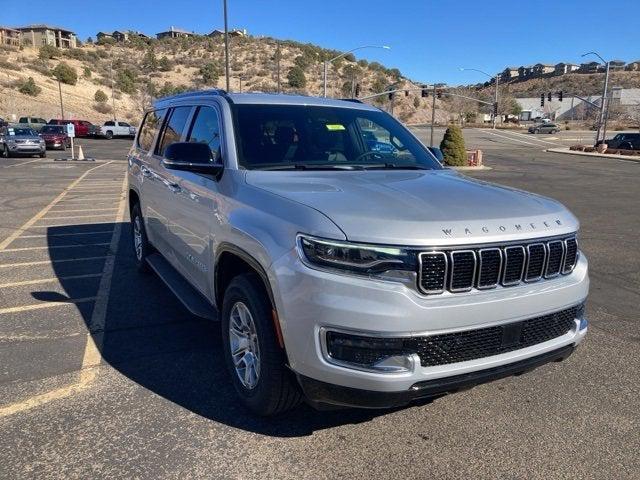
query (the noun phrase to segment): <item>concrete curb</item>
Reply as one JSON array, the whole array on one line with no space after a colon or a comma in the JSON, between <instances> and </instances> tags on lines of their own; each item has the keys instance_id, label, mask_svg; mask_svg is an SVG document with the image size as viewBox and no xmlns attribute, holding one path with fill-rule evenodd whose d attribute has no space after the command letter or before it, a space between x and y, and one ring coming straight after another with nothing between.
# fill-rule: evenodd
<instances>
[{"instance_id":1,"label":"concrete curb","mask_svg":"<svg viewBox=\"0 0 640 480\"><path fill-rule=\"evenodd\" d=\"M455 166L447 167L445 168L449 168L461 171L477 171L488 170L492 170L492 167L484 166L485 165L481 166Z\"/></svg>"},{"instance_id":2,"label":"concrete curb","mask_svg":"<svg viewBox=\"0 0 640 480\"><path fill-rule=\"evenodd\" d=\"M640 156L626 156L615 154L607 154L595 152L586 152L571 150L567 147L568 148L551 148L544 151L552 153L558 153L582 156L597 157L605 158L622 160L636 162L640 162Z\"/></svg>"}]
</instances>

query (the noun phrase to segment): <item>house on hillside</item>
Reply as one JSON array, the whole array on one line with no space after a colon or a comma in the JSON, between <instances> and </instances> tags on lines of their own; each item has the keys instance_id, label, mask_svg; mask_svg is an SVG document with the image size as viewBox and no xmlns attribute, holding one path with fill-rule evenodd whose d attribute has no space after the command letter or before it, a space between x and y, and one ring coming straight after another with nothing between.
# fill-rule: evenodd
<instances>
[{"instance_id":1,"label":"house on hillside","mask_svg":"<svg viewBox=\"0 0 640 480\"><path fill-rule=\"evenodd\" d=\"M525 79L531 76L533 71L533 67L529 66L520 66L518 69L518 78L521 79Z\"/></svg>"},{"instance_id":2,"label":"house on hillside","mask_svg":"<svg viewBox=\"0 0 640 480\"><path fill-rule=\"evenodd\" d=\"M519 77L519 69L516 67L507 67L501 72L500 77L501 81L506 82L516 79Z\"/></svg>"},{"instance_id":3,"label":"house on hillside","mask_svg":"<svg viewBox=\"0 0 640 480\"><path fill-rule=\"evenodd\" d=\"M609 67L610 71L617 71L624 70L624 69L626 62L625 62L621 60L613 60L609 61Z\"/></svg>"},{"instance_id":4,"label":"house on hillside","mask_svg":"<svg viewBox=\"0 0 640 480\"><path fill-rule=\"evenodd\" d=\"M578 72L583 73L596 73L601 70L602 67L601 64L595 61L591 61L593 62L583 63L581 64L578 70Z\"/></svg>"},{"instance_id":5,"label":"house on hillside","mask_svg":"<svg viewBox=\"0 0 640 480\"><path fill-rule=\"evenodd\" d=\"M21 36L20 31L9 27L0 26L0 45L20 46L21 42Z\"/></svg>"},{"instance_id":6,"label":"house on hillside","mask_svg":"<svg viewBox=\"0 0 640 480\"><path fill-rule=\"evenodd\" d=\"M157 39L172 38L185 38L198 36L195 32L191 32L171 26L168 31L160 32L156 34Z\"/></svg>"},{"instance_id":7,"label":"house on hillside","mask_svg":"<svg viewBox=\"0 0 640 480\"><path fill-rule=\"evenodd\" d=\"M96 35L96 40L99 42L107 40L111 40L113 39L113 35L110 33L99 31Z\"/></svg>"},{"instance_id":8,"label":"house on hillside","mask_svg":"<svg viewBox=\"0 0 640 480\"><path fill-rule=\"evenodd\" d=\"M554 67L554 74L557 75L562 75L576 71L579 69L579 65L571 63L566 63L562 62L557 64Z\"/></svg>"},{"instance_id":9,"label":"house on hillside","mask_svg":"<svg viewBox=\"0 0 640 480\"><path fill-rule=\"evenodd\" d=\"M229 37L244 37L248 34L247 33L246 29L234 29L229 31ZM215 29L206 36L214 38L224 36L225 31L217 29Z\"/></svg>"},{"instance_id":10,"label":"house on hillside","mask_svg":"<svg viewBox=\"0 0 640 480\"><path fill-rule=\"evenodd\" d=\"M554 65L537 63L533 67L533 69L532 74L535 76L539 76L549 74L554 72L555 71L555 67Z\"/></svg>"},{"instance_id":11,"label":"house on hillside","mask_svg":"<svg viewBox=\"0 0 640 480\"><path fill-rule=\"evenodd\" d=\"M625 70L630 71L640 71L640 60L639 60L628 63L625 67Z\"/></svg>"},{"instance_id":12,"label":"house on hillside","mask_svg":"<svg viewBox=\"0 0 640 480\"><path fill-rule=\"evenodd\" d=\"M122 43L126 42L129 38L129 34L126 32L115 31L112 33L112 37L118 42Z\"/></svg>"},{"instance_id":13,"label":"house on hillside","mask_svg":"<svg viewBox=\"0 0 640 480\"><path fill-rule=\"evenodd\" d=\"M20 31L22 38L22 43L31 45L35 47L39 47L45 45L50 45L59 48L77 48L77 35L72 31L64 28L43 24L35 24L22 27L18 27L17 30Z\"/></svg>"}]
</instances>

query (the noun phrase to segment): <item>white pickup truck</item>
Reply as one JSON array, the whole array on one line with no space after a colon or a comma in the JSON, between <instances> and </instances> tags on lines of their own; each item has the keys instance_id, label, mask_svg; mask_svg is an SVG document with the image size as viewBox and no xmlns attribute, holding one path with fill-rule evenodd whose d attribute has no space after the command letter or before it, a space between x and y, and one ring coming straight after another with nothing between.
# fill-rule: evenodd
<instances>
[{"instance_id":1,"label":"white pickup truck","mask_svg":"<svg viewBox=\"0 0 640 480\"><path fill-rule=\"evenodd\" d=\"M136 133L136 128L125 122L117 121L106 121L102 127L100 127L100 135L107 139L111 139L115 137L127 137L134 138Z\"/></svg>"}]
</instances>

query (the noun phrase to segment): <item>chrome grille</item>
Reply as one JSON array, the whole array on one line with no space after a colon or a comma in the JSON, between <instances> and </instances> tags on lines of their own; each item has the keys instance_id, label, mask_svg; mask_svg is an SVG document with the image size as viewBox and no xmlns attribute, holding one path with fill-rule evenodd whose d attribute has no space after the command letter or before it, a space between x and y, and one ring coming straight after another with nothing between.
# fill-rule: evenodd
<instances>
[{"instance_id":1,"label":"chrome grille","mask_svg":"<svg viewBox=\"0 0 640 480\"><path fill-rule=\"evenodd\" d=\"M571 273L577 262L578 254L578 245L575 237L569 237L542 241L525 242L515 245L493 246L486 248L447 249L419 253L420 265L418 275L419 290L424 294L439 294L447 290L454 293L469 291L474 288L481 289L495 288L499 285L506 286L517 285L524 281L529 282Z\"/></svg>"}]
</instances>

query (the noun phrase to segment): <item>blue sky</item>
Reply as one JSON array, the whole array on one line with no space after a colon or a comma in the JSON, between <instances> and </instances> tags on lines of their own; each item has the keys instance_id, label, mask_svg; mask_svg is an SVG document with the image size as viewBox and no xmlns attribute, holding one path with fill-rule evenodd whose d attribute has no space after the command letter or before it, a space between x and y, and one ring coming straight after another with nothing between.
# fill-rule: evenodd
<instances>
[{"instance_id":1,"label":"blue sky","mask_svg":"<svg viewBox=\"0 0 640 480\"><path fill-rule=\"evenodd\" d=\"M298 40L344 51L363 44L387 44L392 50L361 50L357 57L378 61L390 67L398 67L407 77L424 82L470 83L485 80L480 73L458 71L460 67L477 68L493 74L506 66L564 61L581 62L580 54L594 49L607 59L640 60L640 0L617 0L613 2L598 0L558 0L554 2L541 2L533 0L468 0L446 1L411 0L392 2L388 0L228 0L230 27L247 28L251 34ZM223 26L222 0L106 0L102 2L70 0L52 6L50 0L30 0L28 8L3 9L0 21L8 25L47 23L61 25L76 31L83 40L101 30L136 29L151 35L173 26L204 33Z\"/></svg>"}]
</instances>

